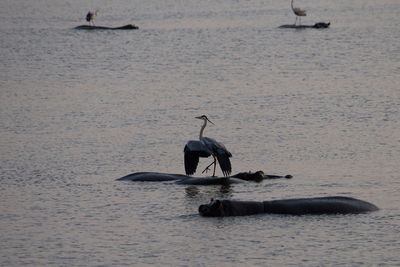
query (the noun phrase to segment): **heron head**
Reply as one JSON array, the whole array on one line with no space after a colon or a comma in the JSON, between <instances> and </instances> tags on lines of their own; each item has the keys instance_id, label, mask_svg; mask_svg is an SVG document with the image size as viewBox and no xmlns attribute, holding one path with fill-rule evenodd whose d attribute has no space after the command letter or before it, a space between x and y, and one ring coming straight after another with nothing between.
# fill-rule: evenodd
<instances>
[{"instance_id":1,"label":"heron head","mask_svg":"<svg viewBox=\"0 0 400 267\"><path fill-rule=\"evenodd\" d=\"M207 121L214 125L214 123L209 120L206 115L201 115L203 116L194 117L197 119L203 119L201 120Z\"/></svg>"}]
</instances>

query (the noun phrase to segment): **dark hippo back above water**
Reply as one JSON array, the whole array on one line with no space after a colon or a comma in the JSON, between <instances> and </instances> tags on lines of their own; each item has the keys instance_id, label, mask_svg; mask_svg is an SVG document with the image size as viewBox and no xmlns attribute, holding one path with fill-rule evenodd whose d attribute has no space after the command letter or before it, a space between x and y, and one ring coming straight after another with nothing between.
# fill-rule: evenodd
<instances>
[{"instance_id":1,"label":"dark hippo back above water","mask_svg":"<svg viewBox=\"0 0 400 267\"><path fill-rule=\"evenodd\" d=\"M146 181L150 182L169 181L178 180L190 178L188 176L180 174L156 173L158 172L136 172L138 173L133 173L117 179L119 181Z\"/></svg>"},{"instance_id":2,"label":"dark hippo back above water","mask_svg":"<svg viewBox=\"0 0 400 267\"><path fill-rule=\"evenodd\" d=\"M134 30L139 29L139 27L135 25L130 24L118 27L97 26L93 25L86 25L86 24L84 25L76 26L75 29L82 30Z\"/></svg>"},{"instance_id":3,"label":"dark hippo back above water","mask_svg":"<svg viewBox=\"0 0 400 267\"><path fill-rule=\"evenodd\" d=\"M222 185L242 183L249 181L260 182L266 179L290 179L294 176L290 175L281 176L279 175L265 175L263 171L258 171L254 173L250 172L242 172L237 174L230 177L221 177L223 178L215 177L194 177L181 174L160 173L156 172L141 172L133 173L117 179L118 181L151 182L174 181L178 184L195 185Z\"/></svg>"},{"instance_id":4,"label":"dark hippo back above water","mask_svg":"<svg viewBox=\"0 0 400 267\"><path fill-rule=\"evenodd\" d=\"M244 183L245 181L240 179L234 178L229 178L207 177L193 177L185 175L179 174L174 174L151 172L139 172L135 173L116 179L119 181L123 181L146 182L161 182L176 181L177 184L192 185L223 185L240 183Z\"/></svg>"},{"instance_id":5,"label":"dark hippo back above water","mask_svg":"<svg viewBox=\"0 0 400 267\"><path fill-rule=\"evenodd\" d=\"M319 22L312 25L296 25L292 24L286 25L282 25L278 28L285 28L302 29L311 28L320 29L329 28L330 24L330 22L326 23L327 22Z\"/></svg>"},{"instance_id":6,"label":"dark hippo back above water","mask_svg":"<svg viewBox=\"0 0 400 267\"><path fill-rule=\"evenodd\" d=\"M348 197L333 196L335 197L304 198L267 201L260 202L254 201L217 200L213 200L208 204L198 206L200 215L208 217L237 216L251 215L263 213L297 215L339 214L355 214L379 210L376 206L368 202Z\"/></svg>"}]
</instances>

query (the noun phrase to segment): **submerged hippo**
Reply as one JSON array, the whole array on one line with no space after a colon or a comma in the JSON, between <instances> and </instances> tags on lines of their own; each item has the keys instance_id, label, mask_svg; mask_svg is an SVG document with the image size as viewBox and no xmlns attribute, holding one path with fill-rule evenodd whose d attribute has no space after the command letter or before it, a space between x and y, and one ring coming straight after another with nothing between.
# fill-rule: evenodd
<instances>
[{"instance_id":1,"label":"submerged hippo","mask_svg":"<svg viewBox=\"0 0 400 267\"><path fill-rule=\"evenodd\" d=\"M191 177L189 178L176 181L177 184L190 185L227 185L234 184L245 183L245 181L237 178L232 178L206 177Z\"/></svg>"},{"instance_id":2,"label":"submerged hippo","mask_svg":"<svg viewBox=\"0 0 400 267\"><path fill-rule=\"evenodd\" d=\"M291 175L279 176L281 175L265 175L263 171L258 171L253 173L251 172L243 172L236 174L230 177L238 178L243 180L250 181L260 182L264 180L265 179L279 179L283 178L290 179L294 177Z\"/></svg>"},{"instance_id":3,"label":"submerged hippo","mask_svg":"<svg viewBox=\"0 0 400 267\"><path fill-rule=\"evenodd\" d=\"M116 180L120 181L153 182L174 181L178 184L189 185L226 185L233 184L242 183L246 182L237 178L230 178L208 177L191 177L186 175L178 174L159 173L153 172L137 172L139 173L134 173L123 177Z\"/></svg>"},{"instance_id":4,"label":"submerged hippo","mask_svg":"<svg viewBox=\"0 0 400 267\"><path fill-rule=\"evenodd\" d=\"M139 27L135 25L129 24L127 25L126 25L118 27L110 27L102 26L88 25L84 25L76 26L75 29L82 30L130 30L139 29Z\"/></svg>"},{"instance_id":5,"label":"submerged hippo","mask_svg":"<svg viewBox=\"0 0 400 267\"><path fill-rule=\"evenodd\" d=\"M321 214L355 214L379 210L376 206L368 202L348 197L333 196L335 197L302 198L296 199L275 200L259 202L255 201L216 200L211 199L210 204L200 205L199 208L199 212L201 216L212 217L235 216L243 216L263 213L278 214L301 215L312 214L316 215Z\"/></svg>"},{"instance_id":6,"label":"submerged hippo","mask_svg":"<svg viewBox=\"0 0 400 267\"><path fill-rule=\"evenodd\" d=\"M312 25L296 25L292 24L286 25L282 25L278 28L294 28L298 29L309 28L317 28L315 29L329 28L330 24L330 22L327 23L323 22L319 22Z\"/></svg>"},{"instance_id":7,"label":"submerged hippo","mask_svg":"<svg viewBox=\"0 0 400 267\"><path fill-rule=\"evenodd\" d=\"M116 180L123 181L146 181L150 182L169 181L175 181L179 184L196 185L223 185L241 183L245 181L254 181L259 182L265 179L292 178L291 175L282 176L276 175L265 175L262 171L258 171L254 173L250 172L245 172L239 173L228 178L210 177L193 177L185 175L179 174L174 174L151 172L139 172L127 175Z\"/></svg>"},{"instance_id":8,"label":"submerged hippo","mask_svg":"<svg viewBox=\"0 0 400 267\"><path fill-rule=\"evenodd\" d=\"M156 172L136 172L117 179L119 181L147 181L151 182L166 181L180 180L189 178L189 176L178 174L158 173Z\"/></svg>"}]
</instances>

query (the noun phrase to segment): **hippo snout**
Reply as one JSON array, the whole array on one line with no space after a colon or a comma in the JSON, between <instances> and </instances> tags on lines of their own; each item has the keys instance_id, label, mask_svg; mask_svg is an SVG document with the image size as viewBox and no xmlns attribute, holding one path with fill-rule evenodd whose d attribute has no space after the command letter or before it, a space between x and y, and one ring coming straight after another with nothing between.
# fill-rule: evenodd
<instances>
[{"instance_id":1,"label":"hippo snout","mask_svg":"<svg viewBox=\"0 0 400 267\"><path fill-rule=\"evenodd\" d=\"M209 209L208 205L200 205L199 207L199 211L200 215L204 216L208 216L207 215L210 211L210 207Z\"/></svg>"}]
</instances>

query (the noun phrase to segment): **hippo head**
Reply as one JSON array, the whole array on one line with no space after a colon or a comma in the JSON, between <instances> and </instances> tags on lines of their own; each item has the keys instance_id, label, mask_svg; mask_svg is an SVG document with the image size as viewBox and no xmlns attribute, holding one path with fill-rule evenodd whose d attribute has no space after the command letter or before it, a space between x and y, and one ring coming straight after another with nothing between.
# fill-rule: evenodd
<instances>
[{"instance_id":1,"label":"hippo head","mask_svg":"<svg viewBox=\"0 0 400 267\"><path fill-rule=\"evenodd\" d=\"M315 23L314 27L317 28L328 28L330 26L330 22L327 23L323 22L317 22L319 23Z\"/></svg>"},{"instance_id":2,"label":"hippo head","mask_svg":"<svg viewBox=\"0 0 400 267\"><path fill-rule=\"evenodd\" d=\"M259 182L263 180L264 178L264 172L260 170L261 171L258 171L254 173L252 178L253 178L254 181Z\"/></svg>"},{"instance_id":3,"label":"hippo head","mask_svg":"<svg viewBox=\"0 0 400 267\"><path fill-rule=\"evenodd\" d=\"M210 203L208 204L200 205L199 208L199 212L201 216L210 217L216 217L223 216L223 214L224 214L222 201L218 200L211 199Z\"/></svg>"}]
</instances>

